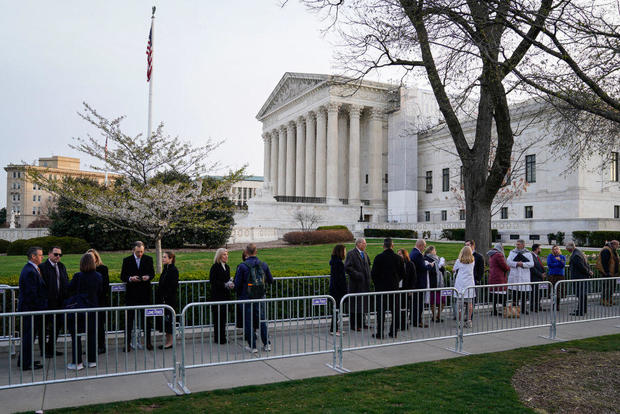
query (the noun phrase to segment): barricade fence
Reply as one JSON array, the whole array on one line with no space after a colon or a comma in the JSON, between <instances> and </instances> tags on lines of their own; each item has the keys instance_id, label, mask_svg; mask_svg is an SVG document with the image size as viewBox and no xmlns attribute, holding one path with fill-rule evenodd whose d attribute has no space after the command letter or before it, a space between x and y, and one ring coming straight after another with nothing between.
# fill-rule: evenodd
<instances>
[{"instance_id":1,"label":"barricade fence","mask_svg":"<svg viewBox=\"0 0 620 414\"><path fill-rule=\"evenodd\" d=\"M170 387L180 393L176 385L177 366L175 338L173 334L171 346L166 348L164 331L173 332L174 326L166 323L175 319L175 310L167 305L143 306L26 312L13 312L0 314L0 320L10 326L9 344L15 343L16 356L11 355L10 347L0 348L0 390L19 387L154 372L169 372L171 376ZM126 330L111 333L104 328L109 325L132 327L130 335ZM147 336L140 338L140 326ZM151 330L155 326L160 330Z\"/></svg>"}]
</instances>

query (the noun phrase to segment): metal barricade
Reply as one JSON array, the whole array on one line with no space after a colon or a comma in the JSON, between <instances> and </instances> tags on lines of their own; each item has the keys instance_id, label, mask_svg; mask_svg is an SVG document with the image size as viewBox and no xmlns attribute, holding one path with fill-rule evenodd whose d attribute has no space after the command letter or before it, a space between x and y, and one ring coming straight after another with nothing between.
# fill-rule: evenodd
<instances>
[{"instance_id":1,"label":"metal barricade","mask_svg":"<svg viewBox=\"0 0 620 414\"><path fill-rule=\"evenodd\" d=\"M550 326L553 320L553 287L549 281L539 282L500 284L479 285L467 287L462 293L463 305L459 312L461 312L463 336L482 334L539 327ZM459 317L453 313L453 317Z\"/></svg>"},{"instance_id":2,"label":"metal barricade","mask_svg":"<svg viewBox=\"0 0 620 414\"><path fill-rule=\"evenodd\" d=\"M17 287L6 285L0 285L0 313L11 313L16 311L17 301L17 297L19 288ZM14 336L14 332L10 332L10 328L15 325L13 320L11 325L9 319L5 318L0 325L0 342L9 341L10 348L13 344L10 340Z\"/></svg>"},{"instance_id":3,"label":"metal barricade","mask_svg":"<svg viewBox=\"0 0 620 414\"><path fill-rule=\"evenodd\" d=\"M569 280L559 280L553 288L555 299L553 304L555 317L550 330L549 338L557 340L557 325L595 320L600 320L620 317L620 277L610 277L608 278L596 278Z\"/></svg>"},{"instance_id":4,"label":"metal barricade","mask_svg":"<svg viewBox=\"0 0 620 414\"><path fill-rule=\"evenodd\" d=\"M170 348L165 348L164 333L159 334L155 330L151 340L145 340L147 346L152 344L153 349L140 349L137 327L141 325L149 331L154 322L155 326L173 332L165 323L176 318L174 309L166 305L142 306L27 312L15 312L0 314L0 321L9 324L11 336L9 342L18 341L16 348L19 357L14 357L5 349L0 349L0 390L28 386L156 372L167 372L171 374L170 388L177 393L181 393L176 386L177 367L175 335ZM138 348L126 352L125 328L133 319L133 344ZM111 325L118 327L123 330L115 333L105 332L105 327ZM84 338L86 354L82 357L82 342Z\"/></svg>"},{"instance_id":5,"label":"metal barricade","mask_svg":"<svg viewBox=\"0 0 620 414\"><path fill-rule=\"evenodd\" d=\"M339 340L337 368L345 372L342 353L346 351L364 349L383 346L449 338L455 338L455 352L459 350L457 323L450 318L450 302L458 300L457 291L451 287L419 290L403 290L383 292L372 292L348 294L341 299L339 309L342 315L339 319Z\"/></svg>"},{"instance_id":6,"label":"metal barricade","mask_svg":"<svg viewBox=\"0 0 620 414\"><path fill-rule=\"evenodd\" d=\"M329 333L336 328L335 310L336 302L330 295L315 296L198 303L187 304L181 314L181 360L179 378L179 384L185 392L189 393L186 374L188 369L218 365L317 354L332 353L335 362L336 345Z\"/></svg>"}]
</instances>

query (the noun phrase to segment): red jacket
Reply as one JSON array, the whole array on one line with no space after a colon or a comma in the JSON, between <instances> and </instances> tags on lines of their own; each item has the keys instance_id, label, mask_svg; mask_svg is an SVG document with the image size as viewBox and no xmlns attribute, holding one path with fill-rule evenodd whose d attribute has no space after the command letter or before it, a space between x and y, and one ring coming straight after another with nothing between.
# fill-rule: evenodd
<instances>
[{"instance_id":1,"label":"red jacket","mask_svg":"<svg viewBox=\"0 0 620 414\"><path fill-rule=\"evenodd\" d=\"M489 255L489 273L488 284L507 284L507 273L510 269L502 252L498 252L494 249L488 253L496 252L496 253ZM506 290L506 287L494 288L495 291L500 290Z\"/></svg>"}]
</instances>

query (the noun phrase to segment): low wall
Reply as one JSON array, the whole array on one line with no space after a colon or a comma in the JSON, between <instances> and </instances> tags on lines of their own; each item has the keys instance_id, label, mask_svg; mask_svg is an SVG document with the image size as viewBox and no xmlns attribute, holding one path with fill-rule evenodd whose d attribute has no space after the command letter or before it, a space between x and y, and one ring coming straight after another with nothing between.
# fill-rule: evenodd
<instances>
[{"instance_id":1,"label":"low wall","mask_svg":"<svg viewBox=\"0 0 620 414\"><path fill-rule=\"evenodd\" d=\"M228 241L229 244L256 242L262 242L278 240L284 232L282 230L272 227L243 227L235 226Z\"/></svg>"},{"instance_id":2,"label":"low wall","mask_svg":"<svg viewBox=\"0 0 620 414\"><path fill-rule=\"evenodd\" d=\"M49 236L49 228L17 228L13 229L9 228L0 228L0 239L7 240L12 242L16 240L23 239L30 239L40 237Z\"/></svg>"}]
</instances>

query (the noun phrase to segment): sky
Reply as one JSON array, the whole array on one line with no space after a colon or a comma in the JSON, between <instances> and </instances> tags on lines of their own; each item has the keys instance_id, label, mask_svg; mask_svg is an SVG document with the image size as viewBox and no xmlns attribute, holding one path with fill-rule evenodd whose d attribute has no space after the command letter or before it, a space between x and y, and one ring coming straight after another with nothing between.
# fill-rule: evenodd
<instances>
[{"instance_id":1,"label":"sky","mask_svg":"<svg viewBox=\"0 0 620 414\"><path fill-rule=\"evenodd\" d=\"M69 147L75 137L98 134L96 130L76 115L85 100L107 118L125 115L123 130L129 134L146 133L148 90L146 79L146 49L152 5L156 5L153 75L153 125L163 120L167 132L200 145L210 138L225 142L212 156L227 167L236 168L246 164L248 174L262 175L263 149L260 124L254 117L285 72L335 73L333 39L326 38L321 31L324 25L319 16L310 13L296 1L290 1L282 8L277 0L205 1L177 0L173 1L111 0L67 1L18 1L0 0L0 114L1 166L24 161L31 163L39 158L54 155L74 156L82 159L81 168L86 170L93 161ZM6 171L0 171L0 207L6 206Z\"/></svg>"}]
</instances>

